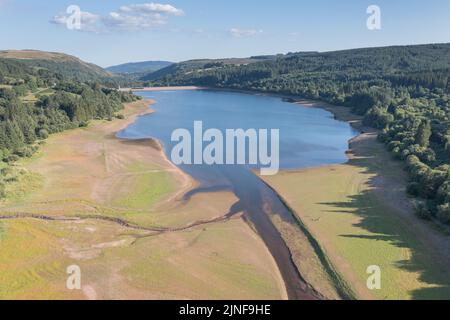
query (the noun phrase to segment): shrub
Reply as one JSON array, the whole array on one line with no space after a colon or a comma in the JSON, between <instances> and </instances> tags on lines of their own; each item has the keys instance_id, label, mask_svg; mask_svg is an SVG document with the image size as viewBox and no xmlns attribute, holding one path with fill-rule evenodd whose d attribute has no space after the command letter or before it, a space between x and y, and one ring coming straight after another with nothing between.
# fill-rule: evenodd
<instances>
[{"instance_id":1,"label":"shrub","mask_svg":"<svg viewBox=\"0 0 450 320\"><path fill-rule=\"evenodd\" d=\"M420 203L420 204L416 206L415 211L418 217L425 220L430 220L432 216L431 212L428 208L428 206L423 203Z\"/></svg>"},{"instance_id":2,"label":"shrub","mask_svg":"<svg viewBox=\"0 0 450 320\"><path fill-rule=\"evenodd\" d=\"M23 147L15 152L16 155L20 157L31 157L34 153L35 152L34 148L30 147Z\"/></svg>"},{"instance_id":3,"label":"shrub","mask_svg":"<svg viewBox=\"0 0 450 320\"><path fill-rule=\"evenodd\" d=\"M445 203L445 204L438 206L437 213L437 217L441 222L446 224L449 223L450 223L450 205L449 203Z\"/></svg>"},{"instance_id":4,"label":"shrub","mask_svg":"<svg viewBox=\"0 0 450 320\"><path fill-rule=\"evenodd\" d=\"M38 132L38 136L42 139L47 139L49 135L48 131L45 129L40 129Z\"/></svg>"},{"instance_id":5,"label":"shrub","mask_svg":"<svg viewBox=\"0 0 450 320\"><path fill-rule=\"evenodd\" d=\"M6 188L4 182L0 181L0 199L5 198L6 196Z\"/></svg>"},{"instance_id":6,"label":"shrub","mask_svg":"<svg viewBox=\"0 0 450 320\"><path fill-rule=\"evenodd\" d=\"M419 196L420 192L420 184L416 182L411 182L407 187L407 193L412 196L416 196L415 197Z\"/></svg>"},{"instance_id":7,"label":"shrub","mask_svg":"<svg viewBox=\"0 0 450 320\"><path fill-rule=\"evenodd\" d=\"M19 156L15 154L10 154L12 155L8 155L6 158L6 161L9 163L15 162L19 160Z\"/></svg>"}]
</instances>

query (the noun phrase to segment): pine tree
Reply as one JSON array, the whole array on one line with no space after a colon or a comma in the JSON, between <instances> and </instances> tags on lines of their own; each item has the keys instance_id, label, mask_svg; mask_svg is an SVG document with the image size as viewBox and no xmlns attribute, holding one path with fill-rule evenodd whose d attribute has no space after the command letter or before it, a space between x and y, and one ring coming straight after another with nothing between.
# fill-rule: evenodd
<instances>
[{"instance_id":1,"label":"pine tree","mask_svg":"<svg viewBox=\"0 0 450 320\"><path fill-rule=\"evenodd\" d=\"M428 148L430 142L430 138L432 133L431 124L429 120L423 120L420 125L416 136L416 144L420 145L421 147Z\"/></svg>"}]
</instances>

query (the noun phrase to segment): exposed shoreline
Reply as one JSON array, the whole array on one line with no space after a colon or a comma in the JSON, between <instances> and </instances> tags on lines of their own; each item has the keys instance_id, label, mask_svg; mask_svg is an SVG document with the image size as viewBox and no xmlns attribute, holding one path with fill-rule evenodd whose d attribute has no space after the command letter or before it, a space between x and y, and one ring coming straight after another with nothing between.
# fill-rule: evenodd
<instances>
[{"instance_id":1,"label":"exposed shoreline","mask_svg":"<svg viewBox=\"0 0 450 320\"><path fill-rule=\"evenodd\" d=\"M289 299L323 299L322 294L316 291L309 282L303 279L301 270L298 269L292 258L292 254L287 247L282 237L278 235L278 237L282 244L277 247L278 251L273 252L274 248L269 245L274 241L268 241L267 239L272 229L272 234L277 234L278 231L271 221L266 212L267 217L255 220L253 214L249 213L248 217L244 219L249 225L253 225L254 229L260 229L268 232L263 234L257 231L258 235L265 245L272 258L278 263L282 263L278 267L279 272L285 277L287 273L292 277L297 278L294 285L287 280L293 281L293 278L284 279L283 284ZM178 87L178 90L203 90L197 87L189 89L185 87ZM281 261L279 257L285 257L279 252L284 252L285 256L289 258L289 262ZM194 180L198 187L199 186L198 182L192 177L177 167L183 174L187 175L189 179ZM156 140L162 148L162 152L164 153L164 148L160 141ZM154 90L152 91L163 90L169 90L165 87ZM182 193L184 189L178 193L179 197L187 192ZM267 224L273 225L272 227L268 227ZM164 155L168 162L169 161L165 155ZM252 223L248 223L247 219ZM192 186L191 190L194 189Z\"/></svg>"},{"instance_id":2,"label":"exposed shoreline","mask_svg":"<svg viewBox=\"0 0 450 320\"><path fill-rule=\"evenodd\" d=\"M296 232L301 232L304 239L308 242L314 253L321 262L324 269L336 291L338 296L343 299L351 299L355 298L355 294L331 262L322 248L319 241L314 237L306 225L302 222L300 218L291 207L282 194L281 194L266 181L260 177L257 173L254 173L275 195L283 204L291 215L292 213L293 223L298 224L299 230ZM175 87L156 87L139 89L137 88L131 91L136 92L174 91L191 90L203 90L214 91L233 92L247 94L281 98L282 99L292 99L294 97L280 94L260 93L247 90L237 90L221 89L193 86L183 86ZM332 106L325 106L317 101L301 99L296 99L290 103L300 104L304 107L311 107L323 109L335 115L336 120L349 122L349 121L337 117L335 113L331 110ZM303 254L300 252L293 253L293 248L289 248L291 256L290 258L292 263L301 277L305 270L301 269L302 261L298 266L294 261L293 254ZM359 133L358 138L362 133L361 128L350 122L350 123ZM302 279L306 284L314 290L309 279ZM322 167L328 167L328 165L323 165ZM286 243L286 238L282 240Z\"/></svg>"},{"instance_id":3,"label":"exposed shoreline","mask_svg":"<svg viewBox=\"0 0 450 320\"><path fill-rule=\"evenodd\" d=\"M200 183L180 168L172 163L167 157L163 143L157 139L153 138L146 139L155 142L158 146L161 155L174 169L183 179L185 186L176 193L159 205L170 202L174 200L183 198L186 194L200 186ZM148 110L140 110L136 112L133 112L131 116L127 117L127 121L115 132L115 136L119 132L135 122L140 116L144 116L156 112L150 106L157 101L151 100L143 100L143 102L148 104ZM193 87L166 87L162 88L153 88L150 90L135 90L138 91L142 91L179 90L204 90L207 88ZM314 291L314 289L309 286L309 283L305 283L308 292L301 293L302 296L307 297L307 299L316 299L321 297L320 293ZM290 299L289 292L289 285L282 279L280 279L282 283L284 294L286 299ZM264 245L265 245L267 251L274 261L275 263L275 258L269 247L264 242L263 237L259 236ZM227 213L224 217L220 217L216 219L218 221L230 219ZM281 271L278 267L278 271L282 277ZM121 140L128 140L128 139L117 138ZM127 113L127 107L123 112ZM245 217L242 221L246 221ZM248 227L251 227L250 223ZM189 226L190 229L192 226ZM129 140L133 141L133 139Z\"/></svg>"},{"instance_id":4,"label":"exposed shoreline","mask_svg":"<svg viewBox=\"0 0 450 320\"><path fill-rule=\"evenodd\" d=\"M394 174L387 172L380 168L373 172L375 176L368 182L372 188L372 196L385 206L391 209L396 218L400 220L410 234L415 234L413 241L417 241L423 244L441 266L449 265L450 261L450 244L446 235L434 226L433 222L429 223L418 218L414 213L413 203L406 193L407 176L403 169L401 164L392 160L390 154L376 139L379 130L362 125L362 117L350 113L347 107L332 105L328 103L306 99L297 99L293 97L281 96L295 100L293 103L308 107L323 109L333 114L336 120L348 122L359 134L349 140L349 148L346 153L348 161L341 164L301 169L281 170L282 174L297 176L302 180L302 172L306 175L319 173L355 165L361 158L365 158L364 149L371 145L380 145L385 158L389 161L389 166L396 168ZM283 192L277 187L277 183L271 183L270 179L263 179L282 199L302 224L304 219L308 220L308 214L292 206L292 198L287 198L288 194ZM344 272L342 265L336 265L336 256L334 251L331 258L332 267L343 280L355 288L355 279ZM364 299L373 299L364 286L356 285L357 296ZM322 237L320 233L313 232L313 236L321 243ZM305 224L306 229L310 232L310 227L314 225L310 222ZM441 274L447 274L450 280L450 272L441 270ZM370 160L371 154L367 159L375 164L376 160Z\"/></svg>"},{"instance_id":5,"label":"exposed shoreline","mask_svg":"<svg viewBox=\"0 0 450 320\"><path fill-rule=\"evenodd\" d=\"M78 128L50 136L40 155L21 164L30 174L42 177L42 184L28 188L24 198L12 199L0 208L1 218L11 227L33 225L25 231L6 234L12 245L4 245L4 252L14 249L15 238L47 228L52 230L41 234L51 240L51 247L41 241L31 244L35 247L52 250L45 263L69 260L81 265L85 274L84 286L89 287L97 299L170 299L174 298L183 299L288 299L285 283L271 253L260 238L242 217L243 213L231 209L238 200L232 192L220 191L209 194L196 194L186 202L183 195L196 186L196 181L169 161L161 143L154 139L123 139L116 137L117 133L136 121L137 117L152 114L151 101L143 100L123 105L123 119L93 121L87 128ZM82 292L49 292L63 298L85 299L91 297ZM3 261L15 276L16 262L12 257ZM59 284L66 280L44 278L45 283ZM163 259L149 260L156 252L165 252ZM173 270L179 270L174 274L159 274L157 270ZM258 281L249 283L245 281L248 273ZM180 272L186 278L186 282L176 280ZM115 285L116 290L104 285L109 281ZM29 286L38 286L36 282L29 280ZM205 279L197 279L198 272L204 275ZM253 267L233 270L241 265ZM121 256L120 265L113 263ZM211 280L219 288L211 288ZM227 259L224 266L220 259ZM140 266L137 270L128 270Z\"/></svg>"},{"instance_id":6,"label":"exposed shoreline","mask_svg":"<svg viewBox=\"0 0 450 320\"><path fill-rule=\"evenodd\" d=\"M383 176L387 173L377 172L381 175L373 182L377 184L374 193L376 197L385 204L391 207L397 213L397 217L405 223L411 224L418 234L417 240L425 244L445 265L445 261L450 262L448 255L440 256L445 250L449 249L449 245L446 241L445 236L424 221L418 219L413 213L413 208L411 202L403 191L396 192L396 197L389 193L390 188L404 189L406 182L405 174L402 170L399 165L393 162L393 166L398 166L397 174L402 178L392 180L392 178ZM365 144L370 145L376 142L377 129L362 126L362 117L350 113L347 107L340 106L336 106L325 102L302 98L297 96L281 94L250 91L251 90L239 90L216 88L188 87L178 87L177 90L205 90L235 92L248 94L270 96L285 99L289 99L289 102L301 105L304 107L319 108L327 111L334 115L335 119L339 121L344 121L350 124L359 133L349 141L349 148L346 154L348 159L347 163L310 168L306 168L301 170L282 170L288 174L290 171L294 173L300 171L304 172L322 170L333 170L334 167L338 167L351 165L354 160L358 158L359 147ZM302 219L302 216L295 212L285 195L275 188L267 181L263 181L268 184L298 219ZM339 276L342 272L341 267L336 268L335 264L335 260L331 259L331 268L336 271ZM170 90L174 90L174 87L161 87L154 88L150 91ZM366 295L360 287L357 296L370 299L370 295ZM351 280L352 286L355 279L347 277L349 275L342 275L346 282ZM314 233L314 236L322 245L321 236ZM308 224L304 224L309 232Z\"/></svg>"},{"instance_id":7,"label":"exposed shoreline","mask_svg":"<svg viewBox=\"0 0 450 320\"><path fill-rule=\"evenodd\" d=\"M145 99L132 103L126 104L121 112L126 118L114 128L112 132L117 139L122 140L130 140L126 139L117 138L117 134L135 122L140 117L151 114L155 112L151 107L156 101L149 99ZM171 200L178 199L191 190L198 186L199 183L181 169L172 163L168 158L165 152L163 144L157 139L152 138L143 139L151 142L155 148L159 150L160 155L180 178L182 182L182 186L179 191L163 202L170 202Z\"/></svg>"}]
</instances>

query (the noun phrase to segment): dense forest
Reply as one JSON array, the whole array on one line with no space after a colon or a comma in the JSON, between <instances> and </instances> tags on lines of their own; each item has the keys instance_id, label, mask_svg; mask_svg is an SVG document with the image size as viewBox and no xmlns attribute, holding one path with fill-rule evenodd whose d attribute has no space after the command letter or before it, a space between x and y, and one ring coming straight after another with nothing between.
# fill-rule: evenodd
<instances>
[{"instance_id":1,"label":"dense forest","mask_svg":"<svg viewBox=\"0 0 450 320\"><path fill-rule=\"evenodd\" d=\"M51 65L51 62L41 63L34 65L28 61L0 58L0 198L5 197L5 183L12 179L11 174L11 168L8 164L13 163L21 157L30 157L38 148L39 143L47 138L50 134L73 128L86 126L91 119L112 119L122 107L124 102L130 102L136 100L136 96L108 88L96 81L96 74L90 82L84 73L80 80L77 76L76 66L72 64L63 68L63 63L56 68L45 68L44 65Z\"/></svg>"},{"instance_id":2,"label":"dense forest","mask_svg":"<svg viewBox=\"0 0 450 320\"><path fill-rule=\"evenodd\" d=\"M437 219L450 225L450 43L429 45L405 46L361 49L322 53L313 52L293 53L286 55L270 56L263 61L239 64L209 63L200 64L186 63L174 65L142 78L146 85L193 85L250 90L284 94L325 101L337 105L343 105L351 108L354 113L364 116L364 124L380 129L379 139L384 142L396 158L404 161L406 170L410 173L411 182L408 186L408 193L421 199L417 208L418 215L426 219Z\"/></svg>"}]
</instances>

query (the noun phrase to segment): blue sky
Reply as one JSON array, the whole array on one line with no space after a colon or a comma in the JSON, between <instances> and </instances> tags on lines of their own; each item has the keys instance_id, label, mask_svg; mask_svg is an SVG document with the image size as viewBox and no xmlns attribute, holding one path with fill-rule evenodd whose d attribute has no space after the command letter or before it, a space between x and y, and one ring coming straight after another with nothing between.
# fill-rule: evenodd
<instances>
[{"instance_id":1,"label":"blue sky","mask_svg":"<svg viewBox=\"0 0 450 320\"><path fill-rule=\"evenodd\" d=\"M316 0L312 1L294 0L155 0L153 4L148 0L0 0L0 49L34 49L63 52L75 55L87 61L105 66L132 61L155 60L179 61L196 58L242 57L254 55L282 53L297 51L325 51L352 48L390 45L450 42L450 0ZM82 30L68 30L65 24L66 8L70 5L78 5L82 12ZM366 27L367 7L373 4L381 8L381 30L371 31Z\"/></svg>"}]
</instances>

